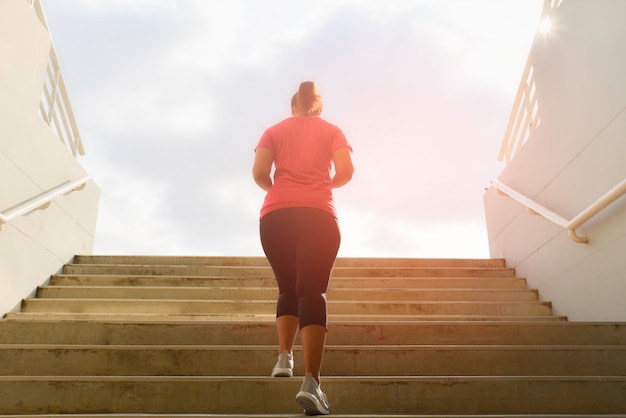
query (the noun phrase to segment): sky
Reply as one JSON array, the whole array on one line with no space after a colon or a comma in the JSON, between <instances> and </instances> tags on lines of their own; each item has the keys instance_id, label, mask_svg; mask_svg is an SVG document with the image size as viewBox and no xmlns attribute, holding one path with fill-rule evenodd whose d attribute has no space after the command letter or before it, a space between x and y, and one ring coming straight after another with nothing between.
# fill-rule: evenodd
<instances>
[{"instance_id":1,"label":"sky","mask_svg":"<svg viewBox=\"0 0 626 418\"><path fill-rule=\"evenodd\" d=\"M342 128L352 147L355 172L352 182L334 191L342 234L340 257L490 258L482 197L486 188L505 166L496 159L544 0L320 0L313 2L290 0L41 0L87 154L78 158L100 189L100 202L93 254L176 255L263 255L258 234L258 215L265 194L251 179L255 145L266 128L289 116L291 97L301 81L315 80L324 102L322 117Z\"/></svg>"}]
</instances>

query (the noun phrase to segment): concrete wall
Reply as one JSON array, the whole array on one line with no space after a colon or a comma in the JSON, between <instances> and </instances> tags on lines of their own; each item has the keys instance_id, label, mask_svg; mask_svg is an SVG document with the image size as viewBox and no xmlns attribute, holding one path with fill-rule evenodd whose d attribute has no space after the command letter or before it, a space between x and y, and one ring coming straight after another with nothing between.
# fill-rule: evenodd
<instances>
[{"instance_id":1,"label":"concrete wall","mask_svg":"<svg viewBox=\"0 0 626 418\"><path fill-rule=\"evenodd\" d=\"M499 180L567 219L571 219L626 177L626 26L622 24L626 11L626 2L622 0L566 0L551 13L552 29L548 34L537 33L529 56L534 66L541 123L499 176ZM519 275L527 278L531 287L538 288L543 299L554 301L555 313L567 315L571 320L626 321L626 195L578 229L578 234L589 238L589 244L577 244L568 237L567 232L539 216L531 215L519 203L490 189L484 196L491 256L505 258L510 267L515 267Z\"/></svg>"},{"instance_id":2,"label":"concrete wall","mask_svg":"<svg viewBox=\"0 0 626 418\"><path fill-rule=\"evenodd\" d=\"M2 212L67 181L76 180L86 175L85 171L39 115L39 106L51 42L47 32L24 0L1 0L0 5L0 211ZM92 181L81 191L74 192L56 199L49 208L16 219L0 229L0 314L13 309L40 284L44 282L76 254L92 252L100 188Z\"/></svg>"}]
</instances>

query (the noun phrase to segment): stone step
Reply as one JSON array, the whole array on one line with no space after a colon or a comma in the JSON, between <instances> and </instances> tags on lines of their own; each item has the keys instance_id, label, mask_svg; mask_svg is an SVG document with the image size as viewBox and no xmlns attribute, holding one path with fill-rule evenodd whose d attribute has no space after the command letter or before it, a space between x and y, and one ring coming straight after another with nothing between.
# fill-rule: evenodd
<instances>
[{"instance_id":1,"label":"stone step","mask_svg":"<svg viewBox=\"0 0 626 418\"><path fill-rule=\"evenodd\" d=\"M171 418L214 418L294 418L294 414L212 414L208 415L204 414L161 414L155 415L145 414L141 414L140 417ZM437 418L587 418L589 414L524 414L524 416L507 414L483 414L479 415L457 414L437 414ZM333 413L332 418L381 418L381 414L337 414ZM385 414L383 418L433 418L433 414ZM46 414L45 417L50 418L94 418L94 414ZM41 414L30 414L10 415L0 414L1 418L42 418ZM116 418L137 418L138 414L132 414L120 413L118 414L96 415L102 417L108 416ZM609 418L626 418L626 414L595 414L596 417Z\"/></svg>"},{"instance_id":2,"label":"stone step","mask_svg":"<svg viewBox=\"0 0 626 418\"><path fill-rule=\"evenodd\" d=\"M30 320L37 321L43 319L66 320L116 321L135 322L147 321L168 322L178 322L195 321L203 323L210 322L235 322L242 323L247 322L254 323L275 322L275 314L196 314L162 313L153 314L149 313L75 313L20 312L6 314L6 318L26 321ZM433 322L448 321L457 321L461 322L472 321L501 321L505 322L516 321L524 322L529 321L567 321L567 317L560 316L494 315L408 315L330 314L328 317L330 321L344 321L389 322L406 321L410 322L421 321Z\"/></svg>"},{"instance_id":3,"label":"stone step","mask_svg":"<svg viewBox=\"0 0 626 418\"><path fill-rule=\"evenodd\" d=\"M118 256L96 255L78 255L73 259L73 264L99 264L152 265L176 265L191 266L195 265L210 266L270 266L265 257L259 256L248 256L244 257L236 256ZM423 258L379 258L357 257L338 257L335 264L336 267L458 267L501 268L506 267L505 260L501 259Z\"/></svg>"},{"instance_id":4,"label":"stone step","mask_svg":"<svg viewBox=\"0 0 626 418\"><path fill-rule=\"evenodd\" d=\"M472 344L481 345L626 345L626 323L606 323L562 322L554 321L477 321L473 322L451 321L382 322L378 321L330 321L327 339L328 345L468 345ZM0 344L71 344L94 345L221 345L276 345L276 333L274 320L252 323L248 322L160 321L130 322L112 318L106 321L95 321L82 318L60 321L42 318L28 320L0 319Z\"/></svg>"},{"instance_id":5,"label":"stone step","mask_svg":"<svg viewBox=\"0 0 626 418\"><path fill-rule=\"evenodd\" d=\"M515 345L328 345L324 355L323 376L591 376L626 376L626 346ZM276 360L277 350L275 345L212 345L208 346L164 345L7 345L0 346L0 375L35 376L268 376ZM295 373L299 377L304 375L302 353L297 345L294 351Z\"/></svg>"},{"instance_id":6,"label":"stone step","mask_svg":"<svg viewBox=\"0 0 626 418\"><path fill-rule=\"evenodd\" d=\"M277 297L279 290L275 287L186 287L144 286L140 287L122 286L86 286L43 286L38 288L36 298L123 299L150 299L227 300L231 299L246 300L271 300ZM538 294L537 290L515 289L384 289L362 288L356 289L343 288L329 290L328 295L329 300L340 301L376 300L381 301L530 301L538 301Z\"/></svg>"},{"instance_id":7,"label":"stone step","mask_svg":"<svg viewBox=\"0 0 626 418\"><path fill-rule=\"evenodd\" d=\"M437 414L435 418L588 418L589 414L489 414ZM294 418L294 414L210 414L211 418ZM145 414L141 414L140 417L171 418L207 418L209 415L203 414L161 414L155 415ZM434 418L433 414L384 414L384 418ZM332 418L381 418L381 414L337 414L333 413ZM46 418L94 418L94 414L46 414ZM22 415L0 415L3 418L41 418L40 414L24 414ZM593 417L610 418L626 418L626 414L594 414ZM111 414L105 415L117 418L137 418L138 414L122 414ZM104 415L98 415L100 418Z\"/></svg>"},{"instance_id":8,"label":"stone step","mask_svg":"<svg viewBox=\"0 0 626 418\"><path fill-rule=\"evenodd\" d=\"M273 276L259 277L245 277L197 276L139 275L115 275L107 274L99 275L87 274L83 275L69 274L59 274L51 277L50 285L123 286L216 287L276 287L276 282ZM431 289L435 288L472 289L526 289L526 281L522 278L497 277L485 278L463 277L390 277L381 278L371 277L333 277L330 283L330 289L352 288Z\"/></svg>"},{"instance_id":9,"label":"stone step","mask_svg":"<svg viewBox=\"0 0 626 418\"><path fill-rule=\"evenodd\" d=\"M338 414L591 414L626 414L626 377L570 376L492 376L486 377L394 376L390 377L327 377L322 380L322 387L329 397L332 411ZM301 414L302 410L293 401L301 383L301 378L237 377L160 377L121 377L113 376L91 377L33 377L12 376L0 378L0 414L90 413L189 414ZM243 398L255 400L244 403Z\"/></svg>"},{"instance_id":10,"label":"stone step","mask_svg":"<svg viewBox=\"0 0 626 418\"><path fill-rule=\"evenodd\" d=\"M166 300L122 299L34 299L24 299L22 306L22 312L45 312L92 313L160 313L187 314L269 314L276 312L276 300L257 301L241 300ZM449 301L438 302L428 301L415 302L389 301L328 301L329 314L350 314L365 315L369 314L388 315L494 315L551 316L551 302L483 302Z\"/></svg>"},{"instance_id":11,"label":"stone step","mask_svg":"<svg viewBox=\"0 0 626 418\"><path fill-rule=\"evenodd\" d=\"M250 266L215 266L193 265L189 266L183 265L152 265L92 264L71 264L63 267L62 274L96 274L141 275L198 276L253 277L257 276L266 277L272 277L272 271L270 267ZM335 267L333 271L333 277L515 277L514 269L506 268L449 267Z\"/></svg>"}]
</instances>

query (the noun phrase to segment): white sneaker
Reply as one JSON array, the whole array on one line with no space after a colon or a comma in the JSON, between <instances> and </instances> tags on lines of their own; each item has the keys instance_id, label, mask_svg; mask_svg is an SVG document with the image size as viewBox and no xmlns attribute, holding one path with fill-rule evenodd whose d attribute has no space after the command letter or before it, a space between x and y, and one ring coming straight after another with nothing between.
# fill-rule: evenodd
<instances>
[{"instance_id":1,"label":"white sneaker","mask_svg":"<svg viewBox=\"0 0 626 418\"><path fill-rule=\"evenodd\" d=\"M271 375L271 377L293 377L293 371L294 365L293 354L286 352L284 352L279 354L277 362L273 368Z\"/></svg>"},{"instance_id":2,"label":"white sneaker","mask_svg":"<svg viewBox=\"0 0 626 418\"><path fill-rule=\"evenodd\" d=\"M307 373L305 377L300 390L296 396L296 402L303 408L306 415L329 415L331 412L326 394L322 392L320 386L312 376L312 374Z\"/></svg>"}]
</instances>

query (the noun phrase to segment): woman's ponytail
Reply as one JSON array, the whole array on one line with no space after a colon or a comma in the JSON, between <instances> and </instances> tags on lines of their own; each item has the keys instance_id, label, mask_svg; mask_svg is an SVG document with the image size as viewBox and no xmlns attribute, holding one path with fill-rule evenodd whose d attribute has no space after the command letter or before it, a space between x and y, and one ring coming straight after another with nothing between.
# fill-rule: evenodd
<instances>
[{"instance_id":1,"label":"woman's ponytail","mask_svg":"<svg viewBox=\"0 0 626 418\"><path fill-rule=\"evenodd\" d=\"M321 114L322 106L322 102L320 94L318 92L314 82L310 81L305 81L300 84L297 95L297 104L298 114L301 116L318 116Z\"/></svg>"}]
</instances>

